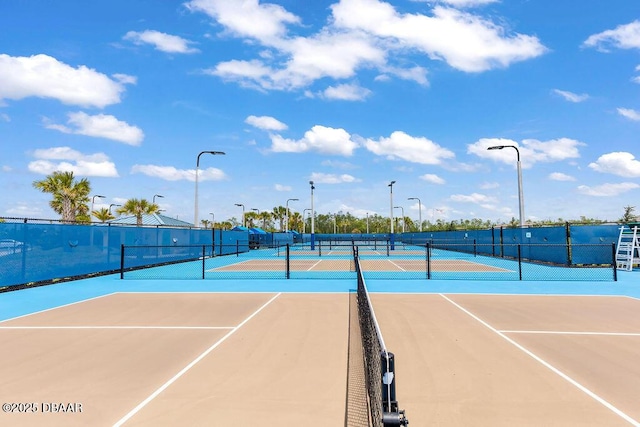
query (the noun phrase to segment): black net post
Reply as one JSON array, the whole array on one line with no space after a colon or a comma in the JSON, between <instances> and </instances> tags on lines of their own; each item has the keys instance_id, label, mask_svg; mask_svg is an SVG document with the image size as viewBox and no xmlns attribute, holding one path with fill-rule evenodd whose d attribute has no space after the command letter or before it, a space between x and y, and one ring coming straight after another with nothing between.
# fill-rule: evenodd
<instances>
[{"instance_id":1,"label":"black net post","mask_svg":"<svg viewBox=\"0 0 640 427\"><path fill-rule=\"evenodd\" d=\"M617 281L617 273L616 254L616 244L614 243L612 243L611 248L612 248L611 252L612 256L613 278L614 281Z\"/></svg>"},{"instance_id":2,"label":"black net post","mask_svg":"<svg viewBox=\"0 0 640 427\"><path fill-rule=\"evenodd\" d=\"M290 247L288 243L286 245L286 279L290 279Z\"/></svg>"},{"instance_id":3,"label":"black net post","mask_svg":"<svg viewBox=\"0 0 640 427\"><path fill-rule=\"evenodd\" d=\"M120 279L122 280L124 277L124 268L125 252L125 248L124 244L121 244L120 263Z\"/></svg>"},{"instance_id":4,"label":"black net post","mask_svg":"<svg viewBox=\"0 0 640 427\"><path fill-rule=\"evenodd\" d=\"M431 279L431 246L429 242L427 242L426 245L426 265L427 279Z\"/></svg>"},{"instance_id":5,"label":"black net post","mask_svg":"<svg viewBox=\"0 0 640 427\"><path fill-rule=\"evenodd\" d=\"M521 282L522 278L522 263L521 248L521 244L518 244L517 247L518 266L519 270L519 279Z\"/></svg>"},{"instance_id":6,"label":"black net post","mask_svg":"<svg viewBox=\"0 0 640 427\"><path fill-rule=\"evenodd\" d=\"M202 278L204 281L205 277L205 265L206 245L202 245Z\"/></svg>"}]
</instances>

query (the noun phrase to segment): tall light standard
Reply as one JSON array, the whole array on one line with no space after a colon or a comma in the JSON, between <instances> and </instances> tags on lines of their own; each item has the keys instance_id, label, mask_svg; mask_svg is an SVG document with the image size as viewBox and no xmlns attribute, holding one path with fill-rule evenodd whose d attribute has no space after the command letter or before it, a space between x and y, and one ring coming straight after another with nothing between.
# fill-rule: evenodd
<instances>
[{"instance_id":1,"label":"tall light standard","mask_svg":"<svg viewBox=\"0 0 640 427\"><path fill-rule=\"evenodd\" d=\"M244 228L245 224L245 208L244 204L236 203L235 206L242 207L242 225Z\"/></svg>"},{"instance_id":2,"label":"tall light standard","mask_svg":"<svg viewBox=\"0 0 640 427\"><path fill-rule=\"evenodd\" d=\"M418 200L419 206L419 231L422 232L422 225L421 206L421 202L419 198L413 197L412 198L408 198L408 200Z\"/></svg>"},{"instance_id":3,"label":"tall light standard","mask_svg":"<svg viewBox=\"0 0 640 427\"><path fill-rule=\"evenodd\" d=\"M92 197L92 201L90 214L90 216L94 209L94 202L96 197L99 198L105 198L105 196L101 195L95 195Z\"/></svg>"},{"instance_id":4,"label":"tall light standard","mask_svg":"<svg viewBox=\"0 0 640 427\"><path fill-rule=\"evenodd\" d=\"M198 178L199 166L200 156L203 154L220 155L224 155L224 152L216 151L203 151L198 154L197 158L195 176L195 198L194 227L198 228Z\"/></svg>"},{"instance_id":5,"label":"tall light standard","mask_svg":"<svg viewBox=\"0 0 640 427\"><path fill-rule=\"evenodd\" d=\"M394 244L395 237L394 236L394 226L393 205L393 185L397 182L395 181L391 181L389 185L388 185L390 189L390 246L391 250L395 249Z\"/></svg>"},{"instance_id":6,"label":"tall light standard","mask_svg":"<svg viewBox=\"0 0 640 427\"><path fill-rule=\"evenodd\" d=\"M215 217L214 213L211 212L209 213L212 217L212 229L214 228L215 224Z\"/></svg>"},{"instance_id":7,"label":"tall light standard","mask_svg":"<svg viewBox=\"0 0 640 427\"><path fill-rule=\"evenodd\" d=\"M308 208L303 210L302 218L303 220L303 234L305 234L306 230L306 223L304 219L305 218L305 214L306 212L312 210Z\"/></svg>"},{"instance_id":8,"label":"tall light standard","mask_svg":"<svg viewBox=\"0 0 640 427\"><path fill-rule=\"evenodd\" d=\"M369 215L367 211L366 216L366 233L369 234Z\"/></svg>"},{"instance_id":9,"label":"tall light standard","mask_svg":"<svg viewBox=\"0 0 640 427\"><path fill-rule=\"evenodd\" d=\"M333 217L334 230L334 234L337 234L337 223L336 218L337 220L337 215L334 214Z\"/></svg>"},{"instance_id":10,"label":"tall light standard","mask_svg":"<svg viewBox=\"0 0 640 427\"><path fill-rule=\"evenodd\" d=\"M159 194L156 194L153 196L152 203L155 204L155 201L156 197L163 198L164 198L164 196Z\"/></svg>"},{"instance_id":11,"label":"tall light standard","mask_svg":"<svg viewBox=\"0 0 640 427\"><path fill-rule=\"evenodd\" d=\"M111 210L113 206L119 207L123 206L120 204L111 204L109 205L109 209L108 211L111 216L112 211Z\"/></svg>"},{"instance_id":12,"label":"tall light standard","mask_svg":"<svg viewBox=\"0 0 640 427\"><path fill-rule=\"evenodd\" d=\"M291 198L286 201L286 217L285 228L285 232L288 232L288 227L290 212L289 214L289 209L288 205L289 201L297 201L300 199L295 198Z\"/></svg>"},{"instance_id":13,"label":"tall light standard","mask_svg":"<svg viewBox=\"0 0 640 427\"><path fill-rule=\"evenodd\" d=\"M405 221L404 210L402 206L395 206L394 208L403 210L402 211L402 233L406 232L405 231Z\"/></svg>"},{"instance_id":14,"label":"tall light standard","mask_svg":"<svg viewBox=\"0 0 640 427\"><path fill-rule=\"evenodd\" d=\"M313 181L309 181L310 186L311 190L311 231L310 244L311 250L314 250L315 246L315 225L314 220L315 216L314 205L314 189L315 189Z\"/></svg>"},{"instance_id":15,"label":"tall light standard","mask_svg":"<svg viewBox=\"0 0 640 427\"><path fill-rule=\"evenodd\" d=\"M516 151L517 155L517 165L518 183L519 205L519 215L520 227L523 228L525 224L524 202L522 186L522 171L521 166L520 155L519 151L517 147L513 145L501 145L497 146L492 146L487 148L487 150L501 150L508 147L512 148Z\"/></svg>"}]
</instances>

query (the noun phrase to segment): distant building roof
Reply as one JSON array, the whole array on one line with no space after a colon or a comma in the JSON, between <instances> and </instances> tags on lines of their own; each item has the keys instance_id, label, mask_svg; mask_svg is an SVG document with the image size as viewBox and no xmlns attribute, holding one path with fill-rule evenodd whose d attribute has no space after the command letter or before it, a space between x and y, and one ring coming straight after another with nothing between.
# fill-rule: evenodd
<instances>
[{"instance_id":1,"label":"distant building roof","mask_svg":"<svg viewBox=\"0 0 640 427\"><path fill-rule=\"evenodd\" d=\"M168 226L193 227L193 224L188 222L167 216L159 214L142 214L142 224L148 226L158 226L163 225ZM136 225L137 221L136 216L127 216L123 217L120 217L113 220L107 221L112 224L117 224Z\"/></svg>"}]
</instances>

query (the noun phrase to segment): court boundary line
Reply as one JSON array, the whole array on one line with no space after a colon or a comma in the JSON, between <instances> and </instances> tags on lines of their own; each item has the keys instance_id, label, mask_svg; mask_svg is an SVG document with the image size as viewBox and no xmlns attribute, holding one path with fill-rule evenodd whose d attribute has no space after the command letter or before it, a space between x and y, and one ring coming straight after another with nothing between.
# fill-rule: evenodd
<instances>
[{"instance_id":1,"label":"court boundary line","mask_svg":"<svg viewBox=\"0 0 640 427\"><path fill-rule=\"evenodd\" d=\"M258 314L282 294L278 293L270 299L230 331L212 345L186 366L135 407L117 422L112 427L120 427L135 415L149 403L176 381L180 378L194 366L225 341L249 321Z\"/></svg>"},{"instance_id":2,"label":"court boundary line","mask_svg":"<svg viewBox=\"0 0 640 427\"><path fill-rule=\"evenodd\" d=\"M162 330L226 330L233 329L233 326L137 326L133 325L129 326L107 326L109 325L101 326L84 326L78 325L80 326L0 326L0 330L86 330L111 329L118 330L139 329Z\"/></svg>"},{"instance_id":3,"label":"court boundary line","mask_svg":"<svg viewBox=\"0 0 640 427\"><path fill-rule=\"evenodd\" d=\"M592 391L588 388L572 378L537 355L501 332L445 295L441 293L439 295L460 310L520 350L562 378L587 395L623 419L636 427L640 427L640 423Z\"/></svg>"},{"instance_id":4,"label":"court boundary line","mask_svg":"<svg viewBox=\"0 0 640 427\"><path fill-rule=\"evenodd\" d=\"M11 318L3 320L0 320L0 323L2 323L18 319L29 316L47 312L61 308L68 307L77 304L90 301L108 296L115 295L120 292L112 292L110 293L93 297L82 300L69 303L37 311L21 315Z\"/></svg>"},{"instance_id":5,"label":"court boundary line","mask_svg":"<svg viewBox=\"0 0 640 427\"><path fill-rule=\"evenodd\" d=\"M533 330L501 330L497 332L503 333L522 334L535 334L564 335L574 335L597 336L640 336L640 333L611 332L582 331L555 331Z\"/></svg>"}]
</instances>

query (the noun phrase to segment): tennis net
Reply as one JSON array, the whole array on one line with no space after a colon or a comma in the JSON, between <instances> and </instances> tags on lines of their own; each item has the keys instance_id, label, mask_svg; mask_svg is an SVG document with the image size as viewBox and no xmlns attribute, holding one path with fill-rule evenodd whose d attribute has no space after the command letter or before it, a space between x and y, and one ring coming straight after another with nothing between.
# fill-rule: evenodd
<instances>
[{"instance_id":1,"label":"tennis net","mask_svg":"<svg viewBox=\"0 0 640 427\"><path fill-rule=\"evenodd\" d=\"M396 399L395 362L394 354L387 350L379 325L376 318L359 262L358 247L353 245L353 253L357 276L357 299L358 313L362 342L371 426L380 427L408 425L404 410L400 410Z\"/></svg>"}]
</instances>

